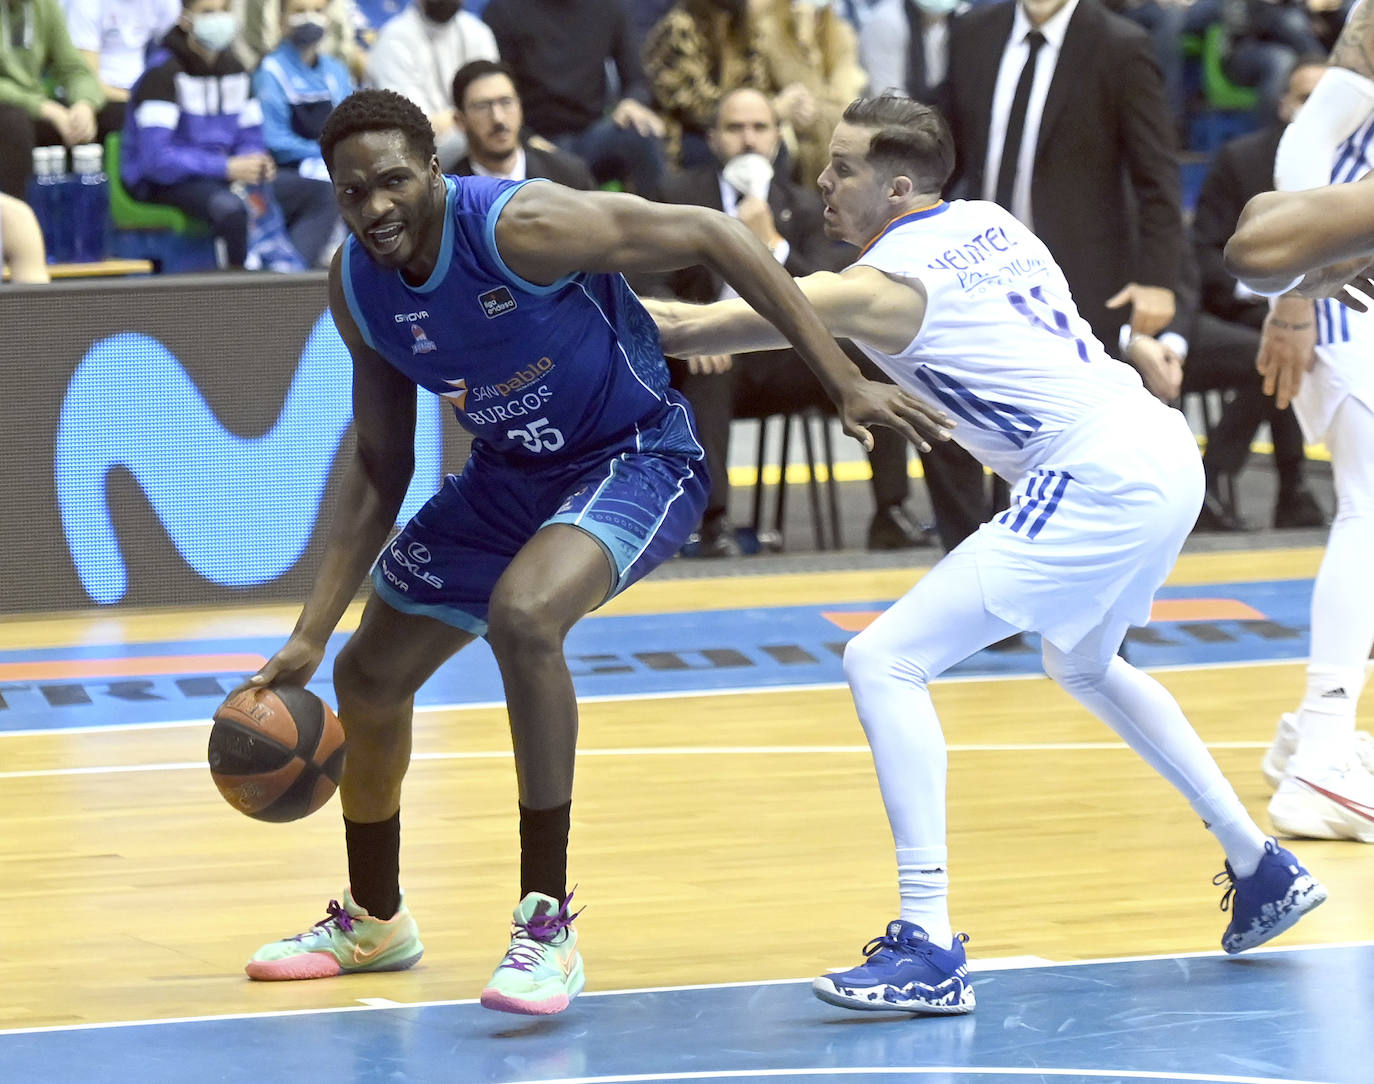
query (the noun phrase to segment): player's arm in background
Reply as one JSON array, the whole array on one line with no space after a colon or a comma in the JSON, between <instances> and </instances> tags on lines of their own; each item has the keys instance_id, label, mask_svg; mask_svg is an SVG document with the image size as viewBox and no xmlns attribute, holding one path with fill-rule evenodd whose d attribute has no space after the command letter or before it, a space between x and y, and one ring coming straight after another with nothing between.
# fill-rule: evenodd
<instances>
[{"instance_id":1,"label":"player's arm in background","mask_svg":"<svg viewBox=\"0 0 1374 1084\"><path fill-rule=\"evenodd\" d=\"M871 449L870 423L894 428L922 450L948 430L950 419L893 385L866 380L836 343L789 274L744 224L719 212L694 206L658 204L633 196L597 192L585 193L547 184L531 184L518 191L504 208L495 228L496 244L503 260L518 277L543 285L577 272L662 272L701 263L713 269L794 346L837 405L845 431Z\"/></svg>"},{"instance_id":2,"label":"player's arm in background","mask_svg":"<svg viewBox=\"0 0 1374 1084\"><path fill-rule=\"evenodd\" d=\"M819 272L794 280L833 337L856 339L888 354L900 354L915 339L925 315L925 297L920 291L898 283L873 267L855 266L839 273ZM674 356L702 353L736 353L787 347L788 341L778 329L740 299L700 305L646 299L645 306L658 324L665 352Z\"/></svg>"},{"instance_id":3,"label":"player's arm in background","mask_svg":"<svg viewBox=\"0 0 1374 1084\"><path fill-rule=\"evenodd\" d=\"M1362 0L1350 12L1329 58L1329 65L1309 97L1282 134L1275 162L1274 188L1284 192L1302 191L1356 178L1342 175L1337 166L1337 148L1374 114L1374 2ZM1277 405L1286 406L1300 386L1303 376L1315 362L1316 327L1313 303L1297 291L1274 298L1264 327L1256 364L1264 379L1265 394L1275 394ZM1271 290L1283 288L1283 282L1270 282Z\"/></svg>"},{"instance_id":4,"label":"player's arm in background","mask_svg":"<svg viewBox=\"0 0 1374 1084\"><path fill-rule=\"evenodd\" d=\"M251 679L252 684L306 683L322 659L328 639L350 603L394 525L414 470L414 446L416 419L416 385L368 347L349 310L342 286L341 251L336 253L328 276L332 317L352 358L354 447L343 463L343 473L321 565L294 631L285 646Z\"/></svg>"}]
</instances>

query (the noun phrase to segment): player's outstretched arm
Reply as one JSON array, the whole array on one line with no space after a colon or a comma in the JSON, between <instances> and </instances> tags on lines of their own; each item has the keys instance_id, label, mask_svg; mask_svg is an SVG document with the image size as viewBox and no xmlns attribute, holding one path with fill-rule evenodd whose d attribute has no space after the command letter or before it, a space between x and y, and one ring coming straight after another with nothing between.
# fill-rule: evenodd
<instances>
[{"instance_id":1,"label":"player's outstretched arm","mask_svg":"<svg viewBox=\"0 0 1374 1084\"><path fill-rule=\"evenodd\" d=\"M340 257L336 254L330 273L330 302L333 318L353 361L354 449L344 462L343 474L322 562L298 622L287 644L249 681L253 684L306 683L322 660L328 639L351 601L393 526L413 472L417 386L368 347L348 309L341 282Z\"/></svg>"},{"instance_id":2,"label":"player's outstretched arm","mask_svg":"<svg viewBox=\"0 0 1374 1084\"><path fill-rule=\"evenodd\" d=\"M794 280L833 336L858 340L892 355L903 351L915 337L924 317L925 301L923 295L870 267L854 266L841 273L820 272ZM731 300L705 305L649 300L643 302L658 324L665 353L681 356L773 349L789 345L781 332L742 300Z\"/></svg>"},{"instance_id":3,"label":"player's outstretched arm","mask_svg":"<svg viewBox=\"0 0 1374 1084\"><path fill-rule=\"evenodd\" d=\"M845 430L871 448L872 437L866 426L879 423L894 428L923 450L929 439L944 439L950 420L894 386L867 381L840 348L794 281L745 225L719 212L693 206L657 204L633 196L577 192L551 184L530 184L516 193L503 210L495 230L496 244L504 262L514 273L531 282L545 284L580 271L612 273L666 271L701 263L715 270L800 353L838 407Z\"/></svg>"},{"instance_id":4,"label":"player's outstretched arm","mask_svg":"<svg viewBox=\"0 0 1374 1084\"><path fill-rule=\"evenodd\" d=\"M1313 296L1339 296L1341 288L1329 282L1331 268L1345 263L1356 269L1374 260L1374 175L1361 181L1294 192L1265 192L1250 199L1225 250L1226 268L1250 289L1272 295L1296 288ZM1310 275L1311 281L1300 285L1300 279Z\"/></svg>"}]
</instances>

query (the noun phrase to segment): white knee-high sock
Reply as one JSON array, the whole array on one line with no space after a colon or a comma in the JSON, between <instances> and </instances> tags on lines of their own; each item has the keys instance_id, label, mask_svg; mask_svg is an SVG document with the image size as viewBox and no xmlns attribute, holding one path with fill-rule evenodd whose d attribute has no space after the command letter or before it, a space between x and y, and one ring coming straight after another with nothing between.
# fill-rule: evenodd
<instances>
[{"instance_id":1,"label":"white knee-high sock","mask_svg":"<svg viewBox=\"0 0 1374 1084\"><path fill-rule=\"evenodd\" d=\"M1318 764L1337 763L1347 752L1356 724L1357 704L1365 682L1370 651L1374 644L1374 477L1374 412L1353 397L1340 405L1327 433L1338 505L1314 587L1311 609L1311 646L1305 694L1298 713L1299 755Z\"/></svg>"},{"instance_id":2,"label":"white knee-high sock","mask_svg":"<svg viewBox=\"0 0 1374 1084\"><path fill-rule=\"evenodd\" d=\"M1155 680L1114 655L1104 666L1091 659L1063 653L1047 644L1044 657L1047 673L1078 701L1104 721L1185 797L1222 846L1236 875L1243 878L1255 872L1267 837L1249 815L1172 695Z\"/></svg>"},{"instance_id":3,"label":"white knee-high sock","mask_svg":"<svg viewBox=\"0 0 1374 1084\"><path fill-rule=\"evenodd\" d=\"M974 561L957 551L940 562L907 594L848 644L843 664L870 747L896 849L902 918L920 925L940 948L950 948L952 936L947 897L946 791L947 755L943 734L928 688L928 681L955 663L1017 630L984 610Z\"/></svg>"}]
</instances>

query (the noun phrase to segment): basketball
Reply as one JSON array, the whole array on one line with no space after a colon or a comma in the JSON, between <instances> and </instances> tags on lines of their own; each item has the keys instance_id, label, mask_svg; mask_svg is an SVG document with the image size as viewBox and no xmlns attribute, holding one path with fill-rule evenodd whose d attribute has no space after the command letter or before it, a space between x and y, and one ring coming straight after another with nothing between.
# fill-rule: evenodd
<instances>
[{"instance_id":1,"label":"basketball","mask_svg":"<svg viewBox=\"0 0 1374 1084\"><path fill-rule=\"evenodd\" d=\"M238 811L262 821L285 822L303 818L326 803L339 785L346 751L343 728L333 710L313 693L296 685L242 689L225 700L215 712L208 747L208 762L212 778L223 797Z\"/></svg>"}]
</instances>

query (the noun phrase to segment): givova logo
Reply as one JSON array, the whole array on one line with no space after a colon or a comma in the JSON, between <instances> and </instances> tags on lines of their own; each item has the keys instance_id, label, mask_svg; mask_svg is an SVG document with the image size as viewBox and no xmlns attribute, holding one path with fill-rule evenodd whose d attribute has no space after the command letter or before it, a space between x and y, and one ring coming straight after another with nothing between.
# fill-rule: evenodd
<instances>
[{"instance_id":1,"label":"givova logo","mask_svg":"<svg viewBox=\"0 0 1374 1084\"><path fill-rule=\"evenodd\" d=\"M159 341L138 333L121 333L95 343L77 366L62 402L54 461L57 499L67 543L82 586L94 602L117 603L128 590L127 569L106 496L106 476L118 466L132 473L180 555L200 575L219 586L258 586L283 575L300 559L314 531L330 469L351 419L351 360L327 311L311 331L275 424L256 439L236 436L222 425L178 359ZM418 402L415 474L399 516L407 520L438 488L442 466L439 399L425 393ZM251 541L246 543L244 525L251 525ZM241 394L252 394L246 379Z\"/></svg>"}]
</instances>

